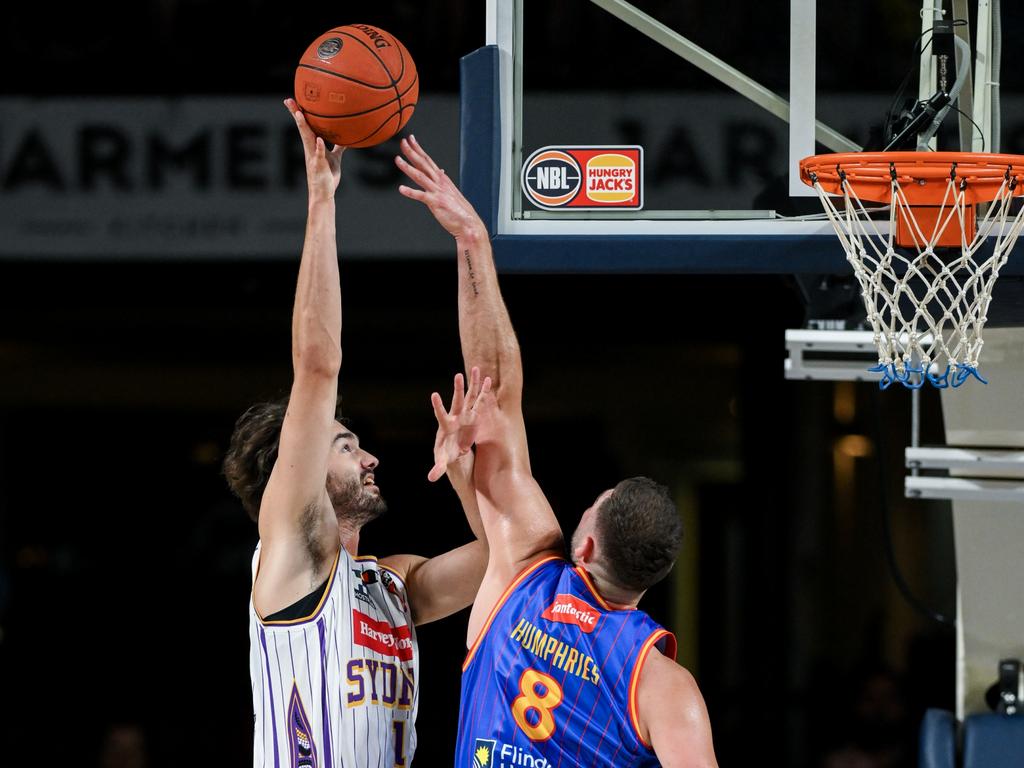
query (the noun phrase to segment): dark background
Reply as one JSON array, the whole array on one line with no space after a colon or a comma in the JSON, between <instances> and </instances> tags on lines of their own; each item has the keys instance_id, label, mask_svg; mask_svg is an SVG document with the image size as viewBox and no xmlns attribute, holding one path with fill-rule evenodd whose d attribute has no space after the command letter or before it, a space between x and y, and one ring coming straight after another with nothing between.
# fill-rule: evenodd
<instances>
[{"instance_id":1,"label":"dark background","mask_svg":"<svg viewBox=\"0 0 1024 768\"><path fill-rule=\"evenodd\" d=\"M594 496L626 475L649 474L670 486L687 512L695 588L670 579L645 598L646 610L676 631L708 703L721 765L830 766L854 749L885 765L913 765L914 730L924 705L953 706L953 634L909 607L892 584L884 552L888 530L907 578L929 606L948 615L953 609L953 551L947 507L902 500L901 460L909 429L909 396L904 391L877 393L870 384L787 383L781 376L783 331L806 320L800 293L790 276L505 275L501 283L523 348L528 422L535 472L568 532ZM224 485L219 466L236 416L254 400L286 392L290 382L289 324L298 254L270 262L0 262L0 765L133 765L131 754L154 766L251 764L252 715L247 663L248 568L257 532ZM484 4L476 1L391 2L363 11L265 1L229 4L183 0L115 5L25 5L7 9L0 30L0 70L7 95L289 94L297 55L320 29L357 20L376 24L401 37L416 57L425 92L457 92L459 57L483 44ZM428 393L447 390L459 364L452 253L435 258L343 261L343 396L362 442L382 460L377 476L392 512L366 530L360 547L367 553L439 553L469 536L450 489L426 483L434 427ZM743 71L758 71L758 46L788 39L788 2L771 12L738 0L703 4L647 1L639 6L694 37ZM451 765L466 614L419 630L423 658L417 765ZM871 54L872 78L896 87L909 67L919 4L878 2L840 5L850 14L823 14L819 45L883 20L885 44ZM613 94L641 80L651 89L707 89L707 79L654 53L623 65L591 61L591 79ZM617 26L595 7L566 1L540 11L553 40L580 28L611 38ZM845 88L859 62L839 56L822 58L819 82ZM942 438L937 396L925 392L925 438ZM577 87L571 65L550 69L551 91ZM683 594L696 605L696 622L674 626ZM764 84L785 92L788 72L760 70ZM147 69L127 65L125 53L149 50Z\"/></svg>"}]
</instances>

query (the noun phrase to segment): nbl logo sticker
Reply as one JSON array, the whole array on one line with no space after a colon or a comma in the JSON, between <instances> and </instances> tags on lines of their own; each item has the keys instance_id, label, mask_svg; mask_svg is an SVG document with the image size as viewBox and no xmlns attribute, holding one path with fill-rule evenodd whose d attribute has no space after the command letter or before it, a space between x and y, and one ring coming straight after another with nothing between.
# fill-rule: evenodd
<instances>
[{"instance_id":1,"label":"nbl logo sticker","mask_svg":"<svg viewBox=\"0 0 1024 768\"><path fill-rule=\"evenodd\" d=\"M574 199L580 190L582 178L580 167L574 157L566 152L552 148L544 148L532 154L523 168L523 188L530 200L540 207L549 208L564 207Z\"/></svg>"},{"instance_id":2,"label":"nbl logo sticker","mask_svg":"<svg viewBox=\"0 0 1024 768\"><path fill-rule=\"evenodd\" d=\"M521 186L528 201L539 208L551 210L569 208L585 210L608 209L640 209L643 205L642 173L643 169L643 149L639 146L549 146L534 151L524 164L521 173Z\"/></svg>"}]
</instances>

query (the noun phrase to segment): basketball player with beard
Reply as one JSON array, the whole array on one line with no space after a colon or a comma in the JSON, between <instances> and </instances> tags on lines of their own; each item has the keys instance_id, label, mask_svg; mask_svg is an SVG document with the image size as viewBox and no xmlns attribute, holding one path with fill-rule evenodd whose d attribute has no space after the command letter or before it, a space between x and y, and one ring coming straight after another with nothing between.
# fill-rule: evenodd
<instances>
[{"instance_id":1,"label":"basketball player with beard","mask_svg":"<svg viewBox=\"0 0 1024 768\"><path fill-rule=\"evenodd\" d=\"M341 298L335 226L335 193L340 180L342 148L327 150L323 140L315 136L292 99L285 102L296 124L304 149L308 187L308 216L292 319L293 384L287 401L255 405L239 418L223 468L229 484L258 525L260 540L254 556L250 616L250 665L255 719L254 766L325 768L345 766L407 766L417 745L414 724L418 702L419 657L414 626L446 616L471 604L486 565L487 551L471 482L476 402L490 384L472 370L467 392L461 375L456 376L452 406L446 411L436 393L431 398L439 425L431 481L448 472L477 540L432 559L406 554L378 559L358 554L360 530L387 509L374 475L379 462L339 418L337 410L341 349Z\"/></svg>"},{"instance_id":2,"label":"basketball player with beard","mask_svg":"<svg viewBox=\"0 0 1024 768\"><path fill-rule=\"evenodd\" d=\"M602 492L582 515L566 554L562 531L544 493L532 475L522 406L523 374L519 345L499 288L488 232L464 195L411 136L402 140L396 163L416 186L400 186L401 194L423 203L455 240L457 249L459 326L464 360L492 378L494 390L481 398L474 479L482 520L490 546L487 570L470 614L455 762L456 766L585 766L589 768L717 768L707 710L692 674L675 662L676 638L636 607L646 590L669 574L678 553L683 532L678 512L666 489L646 477L629 478Z\"/></svg>"}]
</instances>

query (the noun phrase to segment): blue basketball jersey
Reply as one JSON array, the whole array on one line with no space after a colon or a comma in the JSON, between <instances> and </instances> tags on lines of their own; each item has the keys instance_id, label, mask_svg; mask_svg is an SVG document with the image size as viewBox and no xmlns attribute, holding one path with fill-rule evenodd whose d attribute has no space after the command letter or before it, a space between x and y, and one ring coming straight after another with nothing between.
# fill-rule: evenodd
<instances>
[{"instance_id":1,"label":"blue basketball jersey","mask_svg":"<svg viewBox=\"0 0 1024 768\"><path fill-rule=\"evenodd\" d=\"M676 638L640 610L614 610L600 597L585 571L558 557L547 557L529 567L514 580L493 609L464 663L455 768L552 768L576 766L619 768L660 765L654 753L640 738L636 699L640 668L653 647L674 659Z\"/></svg>"}]
</instances>

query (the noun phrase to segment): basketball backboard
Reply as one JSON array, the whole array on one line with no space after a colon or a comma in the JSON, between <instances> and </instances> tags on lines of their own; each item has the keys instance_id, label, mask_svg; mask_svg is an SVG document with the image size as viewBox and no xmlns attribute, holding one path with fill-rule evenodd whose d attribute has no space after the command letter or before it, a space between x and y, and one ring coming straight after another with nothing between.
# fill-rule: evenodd
<instances>
[{"instance_id":1,"label":"basketball backboard","mask_svg":"<svg viewBox=\"0 0 1024 768\"><path fill-rule=\"evenodd\" d=\"M935 24L914 1L880 16L873 4L782 0L757 4L726 0L711 5L619 0L567 0L554 4L530 0L488 0L486 46L463 59L462 183L491 228L499 264L506 269L541 271L657 271L845 273L845 258L812 193L798 178L798 161L807 155L877 146L886 114L934 87L931 82L918 86L923 61L929 66L925 81L939 77L929 50L923 57L914 47ZM642 186L642 196L609 195L610 202L595 204L586 199L586 184L604 182L587 165L595 154L613 167L600 172ZM972 2L946 0L945 18L966 18L955 34L971 36L982 23ZM992 100L978 99L977 129L964 120L974 143L989 129ZM942 141L960 143L955 114L947 119ZM870 45L870 67L857 58Z\"/></svg>"}]
</instances>

